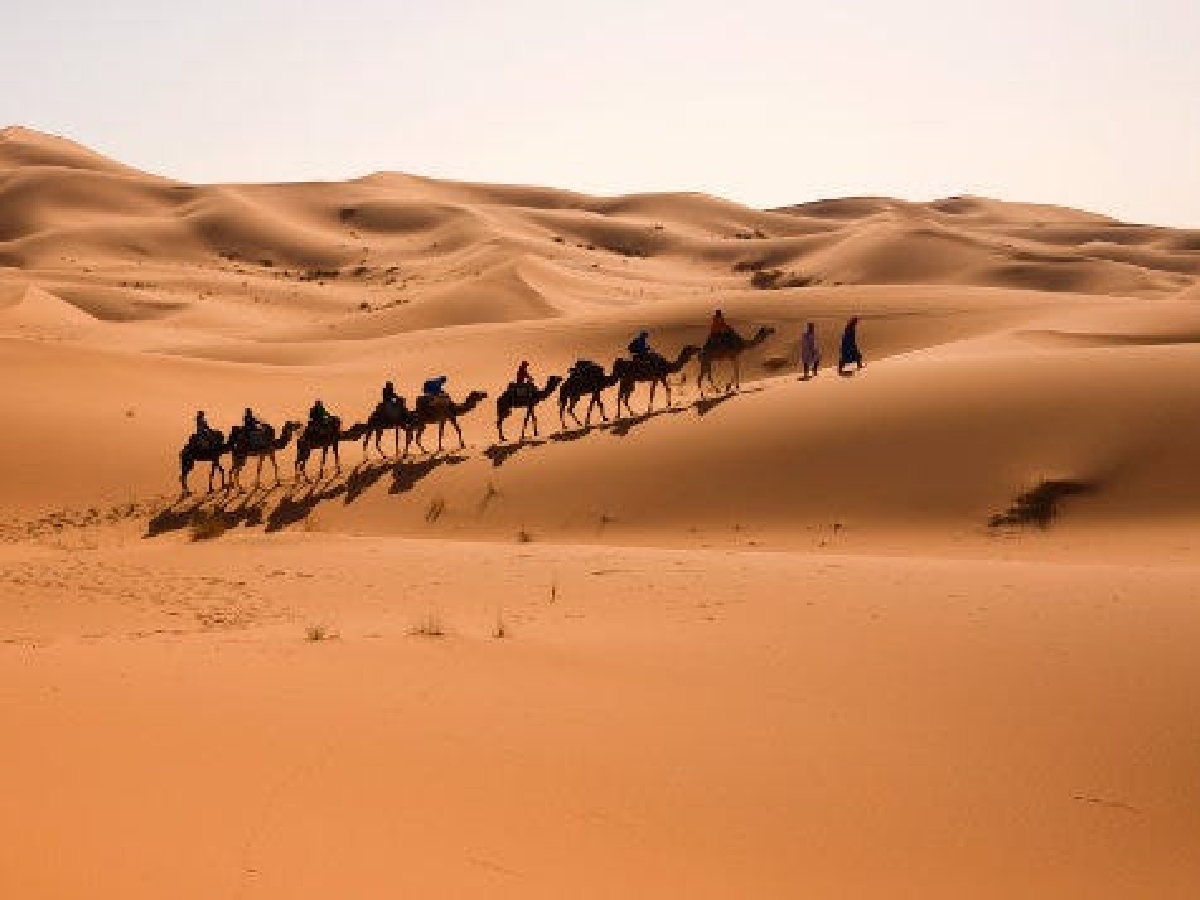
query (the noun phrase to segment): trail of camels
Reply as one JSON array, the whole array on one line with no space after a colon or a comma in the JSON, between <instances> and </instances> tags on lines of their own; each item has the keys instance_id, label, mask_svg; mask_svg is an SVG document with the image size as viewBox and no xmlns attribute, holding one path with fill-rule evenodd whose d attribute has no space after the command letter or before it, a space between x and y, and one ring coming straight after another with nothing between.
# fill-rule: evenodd
<instances>
[{"instance_id":1,"label":"trail of camels","mask_svg":"<svg viewBox=\"0 0 1200 900\"><path fill-rule=\"evenodd\" d=\"M446 426L453 427L461 450L466 446L458 419L475 410L489 395L474 389L459 403L446 394L423 395L410 407L403 396L378 402L366 420L344 429L336 416L323 423L287 421L278 432L271 424L261 423L255 429L235 425L227 436L211 428L206 435L194 434L180 452L180 482L184 495L192 493L187 478L198 463L209 462L208 492L214 491L214 479L219 474L222 488L242 489L241 473L252 458L256 462L255 485L260 485L264 462L269 463L277 483L281 482L277 456L296 439L295 478L308 480L307 464L315 452L320 451L319 476L323 476L329 456L333 456L334 472L341 472L340 443L361 440L365 460L372 442L382 458L388 457L382 442L385 431L393 433L395 455L406 459L414 443L421 452L430 453L423 440L427 428L438 427L438 452L443 451ZM696 383L702 399L706 390L732 392L740 389L740 360L744 352L761 344L775 332L771 327L760 327L750 339L730 330L699 345L686 344L672 360L656 352L615 360L610 371L589 360L578 360L566 376L550 375L543 385L510 383L496 399L496 425L499 441L506 441L504 423L515 411L524 410L519 440L523 440L530 427L534 436L540 434L536 408L557 392L560 427L566 432L568 416L577 428L590 428L594 411L606 422L610 420L601 395L613 386L617 388L615 417L636 415L630 402L638 383L649 383L646 413L653 411L658 387L662 387L668 408L674 404L670 376L679 375L694 358L700 359ZM730 365L730 379L721 389L712 374L716 362ZM586 397L588 404L581 421L575 408ZM231 461L228 473L221 459L228 455ZM403 450L400 446L400 432L404 434Z\"/></svg>"}]
</instances>

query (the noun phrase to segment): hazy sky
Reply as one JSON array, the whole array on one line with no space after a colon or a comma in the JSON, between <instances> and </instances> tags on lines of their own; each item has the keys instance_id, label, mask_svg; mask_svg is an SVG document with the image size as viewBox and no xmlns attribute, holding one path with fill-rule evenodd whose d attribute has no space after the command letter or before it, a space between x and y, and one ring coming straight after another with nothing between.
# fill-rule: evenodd
<instances>
[{"instance_id":1,"label":"hazy sky","mask_svg":"<svg viewBox=\"0 0 1200 900\"><path fill-rule=\"evenodd\" d=\"M884 194L916 199L971 193L1082 206L1136 220L1200 227L1200 0L911 0L830 0L823 3L683 0L489 0L352 0L308 4L282 0L205 0L189 5L143 0L9 3L1 15L0 124L21 124L67 136L142 168L192 181L339 179L384 169L464 179L546 184L599 193L698 189L761 207L847 194Z\"/></svg>"}]
</instances>

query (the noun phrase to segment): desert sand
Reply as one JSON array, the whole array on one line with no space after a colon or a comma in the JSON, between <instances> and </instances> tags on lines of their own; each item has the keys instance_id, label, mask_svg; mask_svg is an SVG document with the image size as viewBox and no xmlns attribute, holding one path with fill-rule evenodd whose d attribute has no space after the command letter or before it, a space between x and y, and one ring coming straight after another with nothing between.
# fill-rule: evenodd
<instances>
[{"instance_id":1,"label":"desert sand","mask_svg":"<svg viewBox=\"0 0 1200 900\"><path fill-rule=\"evenodd\" d=\"M967 196L924 203L861 196L759 210L695 193L597 197L548 188L456 183L387 172L338 183L194 186L132 169L61 138L12 127L0 135L0 661L0 896L17 898L638 897L741 898L1194 898L1200 891L1200 392L1200 232L1125 223L1095 213ZM178 459L198 408L225 431L248 405L269 422L302 421L318 396L349 425L366 420L386 379L411 400L425 378L441 373L454 397L487 392L443 452L388 459L354 441L340 444L341 471L295 482L292 446L278 454L282 482L243 471L244 491L205 492L208 465L199 465L181 497ZM673 407L634 391L635 416L562 430L554 398L539 406L540 436L518 441L519 413L497 440L494 402L523 358L540 384L584 357L609 367L641 327L668 358L703 341L716 306L743 335L774 329L741 359L741 390L699 396L694 360L672 379ZM867 367L849 378L834 372L841 324L856 314ZM817 379L798 379L796 351L803 323L816 322L824 359Z\"/></svg>"}]
</instances>

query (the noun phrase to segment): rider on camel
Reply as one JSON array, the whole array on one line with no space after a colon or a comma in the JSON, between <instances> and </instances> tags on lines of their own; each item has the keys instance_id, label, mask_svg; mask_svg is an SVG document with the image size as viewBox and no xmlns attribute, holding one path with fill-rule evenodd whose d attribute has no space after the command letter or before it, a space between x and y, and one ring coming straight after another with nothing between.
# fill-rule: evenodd
<instances>
[{"instance_id":1,"label":"rider on camel","mask_svg":"<svg viewBox=\"0 0 1200 900\"><path fill-rule=\"evenodd\" d=\"M725 319L722 310L718 309L713 314L710 325L710 339L726 334L730 333L732 329Z\"/></svg>"},{"instance_id":2,"label":"rider on camel","mask_svg":"<svg viewBox=\"0 0 1200 900\"><path fill-rule=\"evenodd\" d=\"M520 385L533 384L533 379L530 373L528 361L522 361L517 370L514 383Z\"/></svg>"},{"instance_id":3,"label":"rider on camel","mask_svg":"<svg viewBox=\"0 0 1200 900\"><path fill-rule=\"evenodd\" d=\"M204 411L198 411L196 414L196 428L194 439L198 444L207 444L211 442L215 442L219 433L209 425L206 419Z\"/></svg>"},{"instance_id":4,"label":"rider on camel","mask_svg":"<svg viewBox=\"0 0 1200 900\"><path fill-rule=\"evenodd\" d=\"M382 392L382 401L384 405L388 405L396 403L400 400L395 391L393 381L387 381L384 386Z\"/></svg>"},{"instance_id":5,"label":"rider on camel","mask_svg":"<svg viewBox=\"0 0 1200 900\"><path fill-rule=\"evenodd\" d=\"M648 343L649 331L643 330L628 344L628 350L636 360L637 359L649 357L653 352Z\"/></svg>"},{"instance_id":6,"label":"rider on camel","mask_svg":"<svg viewBox=\"0 0 1200 900\"><path fill-rule=\"evenodd\" d=\"M256 418L250 407L247 407L244 412L243 423L244 430L248 434L260 429L264 427L264 423Z\"/></svg>"},{"instance_id":7,"label":"rider on camel","mask_svg":"<svg viewBox=\"0 0 1200 900\"><path fill-rule=\"evenodd\" d=\"M309 411L309 426L314 429L320 429L326 427L334 421L334 417L330 414L320 399L317 399Z\"/></svg>"},{"instance_id":8,"label":"rider on camel","mask_svg":"<svg viewBox=\"0 0 1200 900\"><path fill-rule=\"evenodd\" d=\"M432 399L441 396L445 394L445 385L448 380L448 376L442 375L426 380L423 385L422 392L424 398Z\"/></svg>"}]
</instances>

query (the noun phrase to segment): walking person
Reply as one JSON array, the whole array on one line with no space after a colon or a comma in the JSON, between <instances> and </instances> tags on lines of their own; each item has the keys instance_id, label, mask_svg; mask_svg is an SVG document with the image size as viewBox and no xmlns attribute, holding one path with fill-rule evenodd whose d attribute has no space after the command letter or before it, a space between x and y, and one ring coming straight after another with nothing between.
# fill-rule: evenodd
<instances>
[{"instance_id":1,"label":"walking person","mask_svg":"<svg viewBox=\"0 0 1200 900\"><path fill-rule=\"evenodd\" d=\"M864 364L861 352L858 346L857 333L859 317L852 317L847 323L842 336L838 368L838 375L846 374L845 369L852 365L856 366L856 370L863 368Z\"/></svg>"},{"instance_id":2,"label":"walking person","mask_svg":"<svg viewBox=\"0 0 1200 900\"><path fill-rule=\"evenodd\" d=\"M800 341L800 360L803 373L800 379L805 380L816 376L818 372L820 357L814 323L809 322L806 326Z\"/></svg>"}]
</instances>

